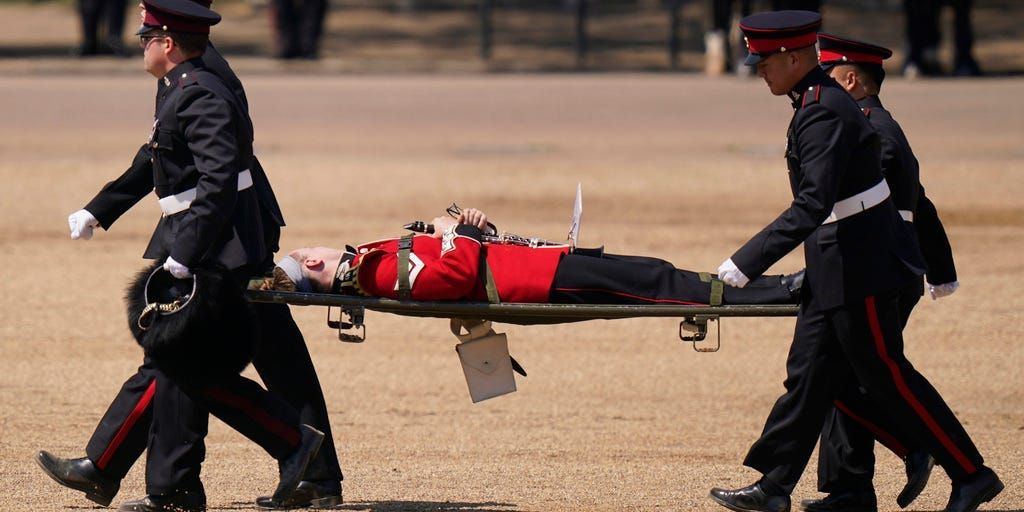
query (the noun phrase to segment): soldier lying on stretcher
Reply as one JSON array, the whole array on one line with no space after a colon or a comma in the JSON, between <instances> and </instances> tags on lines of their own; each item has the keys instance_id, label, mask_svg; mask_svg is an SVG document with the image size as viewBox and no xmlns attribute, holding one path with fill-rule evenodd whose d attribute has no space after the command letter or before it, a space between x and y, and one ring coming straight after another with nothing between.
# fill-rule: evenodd
<instances>
[{"instance_id":1,"label":"soldier lying on stretcher","mask_svg":"<svg viewBox=\"0 0 1024 512\"><path fill-rule=\"evenodd\" d=\"M281 260L264 288L285 291L301 291L429 301L451 300L532 303L712 305L723 304L798 304L803 273L781 276L762 276L741 289L725 285L708 275L676 268L670 262L650 257L605 254L602 249L571 249L568 245L534 247L483 242L483 230L488 227L486 215L478 209L465 209L457 218L441 217L433 219L434 233L379 240L345 250L319 247L297 249ZM403 276L395 270L404 266L408 271Z\"/></svg>"}]
</instances>

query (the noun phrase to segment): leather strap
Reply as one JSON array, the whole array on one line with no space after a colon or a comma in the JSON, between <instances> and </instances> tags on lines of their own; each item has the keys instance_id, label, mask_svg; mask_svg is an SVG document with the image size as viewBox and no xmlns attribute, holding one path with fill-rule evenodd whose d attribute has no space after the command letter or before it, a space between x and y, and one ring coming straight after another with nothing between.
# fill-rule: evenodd
<instances>
[{"instance_id":1,"label":"leather strap","mask_svg":"<svg viewBox=\"0 0 1024 512\"><path fill-rule=\"evenodd\" d=\"M398 257L397 268L398 290L397 295L400 300L409 300L411 297L410 274L409 269L410 253L413 246L413 234L409 234L400 238L398 244Z\"/></svg>"},{"instance_id":2,"label":"leather strap","mask_svg":"<svg viewBox=\"0 0 1024 512\"><path fill-rule=\"evenodd\" d=\"M481 264L485 277L485 286L489 303L498 304L501 302L493 276L493 274L486 260L486 256L482 254L481 257Z\"/></svg>"},{"instance_id":3,"label":"leather strap","mask_svg":"<svg viewBox=\"0 0 1024 512\"><path fill-rule=\"evenodd\" d=\"M723 305L724 289L724 283L707 272L698 272L699 279L703 282L710 283L709 305L714 306Z\"/></svg>"}]
</instances>

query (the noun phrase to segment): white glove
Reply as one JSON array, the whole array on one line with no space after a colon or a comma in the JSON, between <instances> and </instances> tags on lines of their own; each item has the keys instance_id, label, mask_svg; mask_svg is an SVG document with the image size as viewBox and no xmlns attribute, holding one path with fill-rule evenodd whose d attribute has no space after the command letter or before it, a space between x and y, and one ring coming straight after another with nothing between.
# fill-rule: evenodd
<instances>
[{"instance_id":1,"label":"white glove","mask_svg":"<svg viewBox=\"0 0 1024 512\"><path fill-rule=\"evenodd\" d=\"M960 287L958 280L953 282L935 285L929 284L929 291L933 300L951 295Z\"/></svg>"},{"instance_id":2,"label":"white glove","mask_svg":"<svg viewBox=\"0 0 1024 512\"><path fill-rule=\"evenodd\" d=\"M749 282L749 278L741 272L730 258L723 262L719 267L717 273L720 280L731 286L742 288Z\"/></svg>"},{"instance_id":3,"label":"white glove","mask_svg":"<svg viewBox=\"0 0 1024 512\"><path fill-rule=\"evenodd\" d=\"M70 236L72 240L76 240L80 239L87 240L91 239L93 235L93 229L100 224L97 219L87 210L81 209L69 215L68 220L70 231Z\"/></svg>"},{"instance_id":4,"label":"white glove","mask_svg":"<svg viewBox=\"0 0 1024 512\"><path fill-rule=\"evenodd\" d=\"M169 256L163 265L163 269L171 273L174 278L181 279L185 279L193 276L188 267L176 261Z\"/></svg>"}]
</instances>

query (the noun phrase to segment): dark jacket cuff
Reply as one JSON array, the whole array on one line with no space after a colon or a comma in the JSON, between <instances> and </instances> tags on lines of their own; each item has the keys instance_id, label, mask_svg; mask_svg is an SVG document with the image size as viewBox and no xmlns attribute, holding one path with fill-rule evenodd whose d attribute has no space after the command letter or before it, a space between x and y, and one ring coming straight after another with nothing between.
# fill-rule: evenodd
<instances>
[{"instance_id":1,"label":"dark jacket cuff","mask_svg":"<svg viewBox=\"0 0 1024 512\"><path fill-rule=\"evenodd\" d=\"M460 224L455 227L454 232L456 235L468 237L482 243L483 239L482 238L483 233L480 229L474 226L464 224Z\"/></svg>"}]
</instances>

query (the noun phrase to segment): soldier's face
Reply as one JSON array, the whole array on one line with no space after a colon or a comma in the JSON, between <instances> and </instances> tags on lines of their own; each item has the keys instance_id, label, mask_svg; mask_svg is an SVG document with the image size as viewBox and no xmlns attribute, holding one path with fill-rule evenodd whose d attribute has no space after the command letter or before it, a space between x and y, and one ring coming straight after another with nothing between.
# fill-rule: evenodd
<instances>
[{"instance_id":1,"label":"soldier's face","mask_svg":"<svg viewBox=\"0 0 1024 512\"><path fill-rule=\"evenodd\" d=\"M146 38L144 37L141 41L143 49L144 69L152 75L158 78L164 76L169 69L167 66L169 60L168 56L170 39L166 37L156 37Z\"/></svg>"},{"instance_id":2,"label":"soldier's face","mask_svg":"<svg viewBox=\"0 0 1024 512\"><path fill-rule=\"evenodd\" d=\"M794 52L782 52L773 54L757 63L757 75L765 81L773 95L786 95L803 76L799 72L798 60Z\"/></svg>"},{"instance_id":3,"label":"soldier's face","mask_svg":"<svg viewBox=\"0 0 1024 512\"><path fill-rule=\"evenodd\" d=\"M299 248L288 255L299 262L305 275L310 279L315 290L325 292L331 289L337 268L345 251L324 247Z\"/></svg>"}]
</instances>

